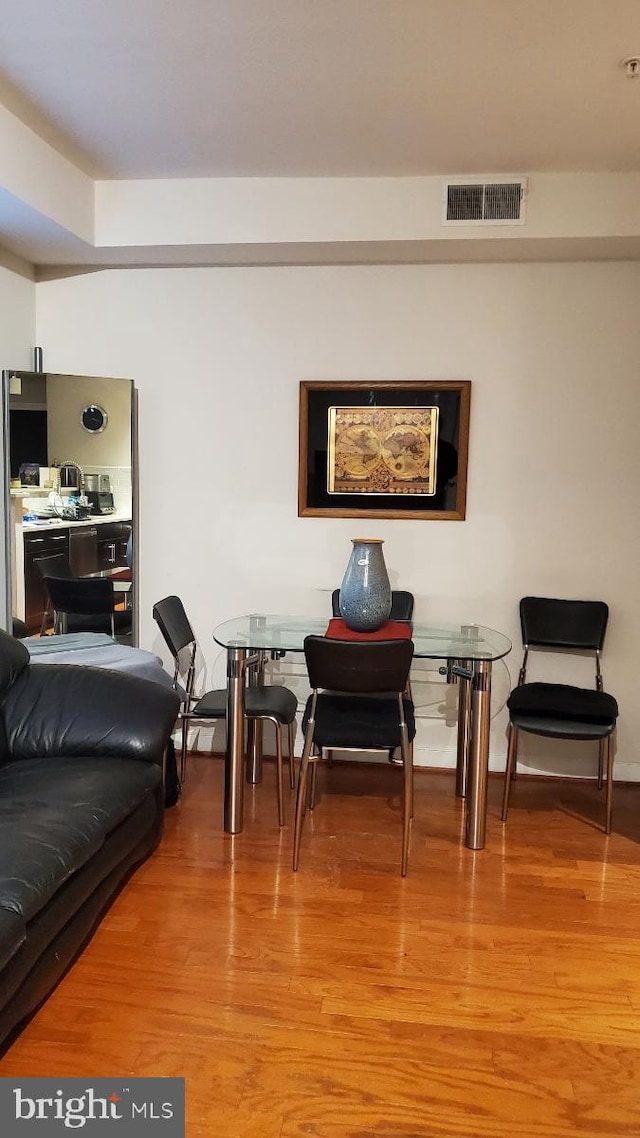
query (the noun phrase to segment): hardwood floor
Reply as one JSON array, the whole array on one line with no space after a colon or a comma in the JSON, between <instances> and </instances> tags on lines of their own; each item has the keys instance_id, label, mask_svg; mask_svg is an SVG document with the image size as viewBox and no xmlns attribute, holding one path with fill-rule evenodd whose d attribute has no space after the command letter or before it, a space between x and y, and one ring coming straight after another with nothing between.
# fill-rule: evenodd
<instances>
[{"instance_id":1,"label":"hardwood floor","mask_svg":"<svg viewBox=\"0 0 640 1138\"><path fill-rule=\"evenodd\" d=\"M616 1138L640 1135L640 786L615 788L613 833L608 840L598 828L605 803L594 786L517 780L508 826L499 821L501 779L491 779L487 848L475 854L461 846L462 808L454 797L454 775L418 772L409 877L400 878L400 770L336 766L319 772L319 805L305 827L299 873L290 871L293 798L284 831L278 832L274 772L267 765L264 785L248 792L246 832L234 839L221 832L223 765L217 760L192 757L182 802L167 813L165 840L155 856L138 871L107 915L86 951L0 1063L0 1075L185 1075L188 1138L472 1138Z\"/></svg>"}]
</instances>

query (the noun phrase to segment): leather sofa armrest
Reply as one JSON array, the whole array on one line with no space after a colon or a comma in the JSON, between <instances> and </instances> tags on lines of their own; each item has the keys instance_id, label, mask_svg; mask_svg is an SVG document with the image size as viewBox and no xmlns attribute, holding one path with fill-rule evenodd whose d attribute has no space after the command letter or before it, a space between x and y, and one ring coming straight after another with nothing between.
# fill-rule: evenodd
<instances>
[{"instance_id":1,"label":"leather sofa armrest","mask_svg":"<svg viewBox=\"0 0 640 1138\"><path fill-rule=\"evenodd\" d=\"M179 697L172 689L155 682L115 671L74 665L33 664L23 671L4 696L1 708L11 759L53 756L96 756L143 759L160 763L179 711Z\"/></svg>"}]
</instances>

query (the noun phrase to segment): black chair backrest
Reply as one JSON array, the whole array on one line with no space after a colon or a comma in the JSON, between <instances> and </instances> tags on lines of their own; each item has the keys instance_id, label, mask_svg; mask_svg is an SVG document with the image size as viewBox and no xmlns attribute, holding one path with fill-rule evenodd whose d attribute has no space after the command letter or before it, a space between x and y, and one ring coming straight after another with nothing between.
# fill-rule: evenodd
<instances>
[{"instance_id":1,"label":"black chair backrest","mask_svg":"<svg viewBox=\"0 0 640 1138\"><path fill-rule=\"evenodd\" d=\"M336 692L352 693L400 693L406 690L414 649L412 640L346 641L320 636L307 636L303 642L310 684L313 689L320 688Z\"/></svg>"},{"instance_id":2,"label":"black chair backrest","mask_svg":"<svg viewBox=\"0 0 640 1138\"><path fill-rule=\"evenodd\" d=\"M408 621L412 619L414 606L414 597L411 592L402 590L392 590L392 604L389 619L395 621ZM339 603L340 590L336 588L332 594L332 614L335 618L341 616Z\"/></svg>"},{"instance_id":3,"label":"black chair backrest","mask_svg":"<svg viewBox=\"0 0 640 1138\"><path fill-rule=\"evenodd\" d=\"M520 614L523 643L529 646L583 650L599 650L603 648L609 613L608 605L601 601L569 600L528 596L520 600Z\"/></svg>"},{"instance_id":4,"label":"black chair backrest","mask_svg":"<svg viewBox=\"0 0 640 1138\"><path fill-rule=\"evenodd\" d=\"M152 611L153 616L171 653L176 660L181 650L194 643L195 637L182 602L179 597L173 595L164 598L155 604Z\"/></svg>"},{"instance_id":5,"label":"black chair backrest","mask_svg":"<svg viewBox=\"0 0 640 1138\"><path fill-rule=\"evenodd\" d=\"M32 559L42 576L53 576L59 578L71 578L73 575L68 558L64 553L55 553Z\"/></svg>"},{"instance_id":6,"label":"black chair backrest","mask_svg":"<svg viewBox=\"0 0 640 1138\"><path fill-rule=\"evenodd\" d=\"M46 575L44 579L54 609L59 613L83 615L111 614L114 609L114 592L113 583L110 578L94 577L61 577Z\"/></svg>"}]
</instances>

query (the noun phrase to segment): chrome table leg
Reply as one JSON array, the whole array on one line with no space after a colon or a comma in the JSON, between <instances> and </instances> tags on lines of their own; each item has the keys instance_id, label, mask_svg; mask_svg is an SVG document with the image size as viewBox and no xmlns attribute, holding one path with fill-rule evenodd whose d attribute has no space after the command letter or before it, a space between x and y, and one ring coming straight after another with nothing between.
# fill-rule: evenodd
<instances>
[{"instance_id":1,"label":"chrome table leg","mask_svg":"<svg viewBox=\"0 0 640 1138\"><path fill-rule=\"evenodd\" d=\"M467 792L470 742L471 738L471 694L472 680L458 673L458 720L456 776L456 797L466 798ZM459 664L461 669L467 672L472 670L471 660L460 660Z\"/></svg>"},{"instance_id":2,"label":"chrome table leg","mask_svg":"<svg viewBox=\"0 0 640 1138\"><path fill-rule=\"evenodd\" d=\"M244 696L246 648L230 646L227 650L227 714L226 725L227 731L225 773L224 816L224 830L232 835L243 831L244 753L245 701Z\"/></svg>"},{"instance_id":3,"label":"chrome table leg","mask_svg":"<svg viewBox=\"0 0 640 1138\"><path fill-rule=\"evenodd\" d=\"M471 740L469 758L465 844L469 849L482 849L485 844L489 753L491 678L492 666L491 660L475 660L473 667L473 678L471 682Z\"/></svg>"}]
</instances>

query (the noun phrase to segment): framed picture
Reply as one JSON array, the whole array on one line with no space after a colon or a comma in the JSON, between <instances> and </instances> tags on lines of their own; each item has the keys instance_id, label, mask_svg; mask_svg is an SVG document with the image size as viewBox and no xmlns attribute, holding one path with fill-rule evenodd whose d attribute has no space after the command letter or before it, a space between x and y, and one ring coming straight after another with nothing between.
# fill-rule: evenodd
<instances>
[{"instance_id":1,"label":"framed picture","mask_svg":"<svg viewBox=\"0 0 640 1138\"><path fill-rule=\"evenodd\" d=\"M309 381L300 383L299 458L299 516L404 518L440 520L464 520L465 513L471 381L365 381L347 382Z\"/></svg>"}]
</instances>

